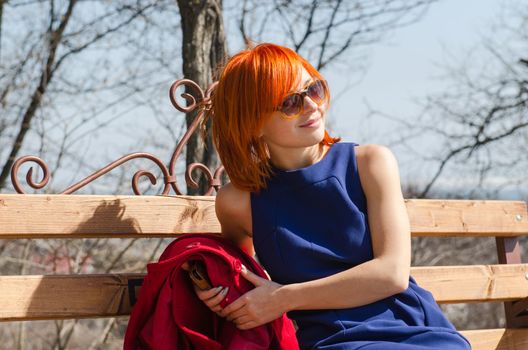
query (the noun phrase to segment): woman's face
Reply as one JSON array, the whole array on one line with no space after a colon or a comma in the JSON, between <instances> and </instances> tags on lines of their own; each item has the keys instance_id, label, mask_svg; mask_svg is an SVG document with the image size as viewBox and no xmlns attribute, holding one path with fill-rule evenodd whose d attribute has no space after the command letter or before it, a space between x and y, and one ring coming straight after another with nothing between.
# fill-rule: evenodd
<instances>
[{"instance_id":1,"label":"woman's face","mask_svg":"<svg viewBox=\"0 0 528 350\"><path fill-rule=\"evenodd\" d=\"M306 94L303 99L304 109L300 116L295 119L285 119L279 111L273 112L271 116L267 121L261 131L260 135L270 148L291 148L312 146L322 141L324 137L325 123L325 116L327 108L327 102L319 105L315 102ZM298 92L303 90L314 80L306 70L302 68L301 78L299 83L292 92ZM307 127L303 125L313 120L317 120Z\"/></svg>"}]
</instances>

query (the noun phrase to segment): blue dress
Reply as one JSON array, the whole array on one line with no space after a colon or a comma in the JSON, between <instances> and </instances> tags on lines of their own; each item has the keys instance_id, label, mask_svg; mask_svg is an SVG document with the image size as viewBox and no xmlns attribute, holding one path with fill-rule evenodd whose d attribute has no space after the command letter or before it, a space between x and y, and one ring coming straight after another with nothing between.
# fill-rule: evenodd
<instances>
[{"instance_id":1,"label":"blue dress","mask_svg":"<svg viewBox=\"0 0 528 350\"><path fill-rule=\"evenodd\" d=\"M283 170L273 167L277 175L268 181L268 188L250 194L253 226L253 244L259 261L275 282L282 284L298 283L326 277L373 259L371 237L367 219L366 199L360 183L355 154L355 142L339 142L334 144L320 161L307 167L294 170ZM295 321L298 328L296 335L301 349L353 350L396 349L406 350L433 349L452 350L471 349L470 342L461 335L444 315L430 292L419 286L411 275L408 290L363 306L343 309L309 310L294 310L287 313L288 317Z\"/></svg>"}]
</instances>

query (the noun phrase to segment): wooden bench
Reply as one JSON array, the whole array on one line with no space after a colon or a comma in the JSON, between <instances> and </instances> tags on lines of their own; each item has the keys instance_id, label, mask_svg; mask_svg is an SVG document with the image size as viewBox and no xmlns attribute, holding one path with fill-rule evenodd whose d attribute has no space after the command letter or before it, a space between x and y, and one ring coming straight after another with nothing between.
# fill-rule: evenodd
<instances>
[{"instance_id":1,"label":"wooden bench","mask_svg":"<svg viewBox=\"0 0 528 350\"><path fill-rule=\"evenodd\" d=\"M504 302L506 314L506 328L461 331L471 342L475 350L493 349L508 350L528 348L528 325L526 310L528 302L528 264L521 264L519 238L528 234L528 216L526 203L521 201L442 200L407 199L406 203L411 222L412 236L453 237L496 237L499 264L459 266L414 266L410 272L420 285L431 291L439 303ZM2 194L0 198L0 239L71 238L84 238L175 237L182 234L201 232L219 235L220 227L214 211L214 196L127 196ZM129 315L132 302L140 289L141 274L80 274L76 275L0 276L0 321L112 317ZM499 315L488 315L494 319Z\"/></svg>"},{"instance_id":2,"label":"wooden bench","mask_svg":"<svg viewBox=\"0 0 528 350\"><path fill-rule=\"evenodd\" d=\"M184 146L203 118L204 108L200 110L172 155L169 167L151 154L137 153L124 156L65 190L59 195L0 194L0 240L38 239L174 237L189 233L220 234L220 226L215 215L213 187L219 188L222 166L207 174L207 167L194 164L187 169L186 180L192 185L196 184L191 176L192 170L197 167L206 172L210 187L205 196L183 196L176 183L175 163ZM528 235L528 215L526 202L520 201L472 200L441 200L407 199L406 203L410 219L412 237L496 237L497 264L458 266L413 266L410 272L420 285L431 292L439 304L503 302L506 320L505 328L462 331L476 350L514 350L528 349L528 264L522 264L519 238ZM143 274L85 274L70 275L18 275L0 276L0 321L50 320L112 317L128 315L140 288ZM165 184L161 196L125 196L69 195L93 180L123 163L133 158L148 158L161 168ZM207 105L213 85L204 92L194 82L183 79L175 82L170 89L170 99L175 108L186 113ZM17 174L19 166L26 161L37 162L44 172L44 179L38 183L33 182L31 171L25 177L32 188L39 189L46 185L49 173L43 161L30 155L15 161L12 171L12 182L17 192L23 193ZM185 84L188 94L182 94L189 106L180 106L176 98L176 88ZM137 171L133 178L133 190L138 195L138 178L145 175L154 181L154 175L145 171ZM168 196L171 187L177 195ZM489 318L498 319L499 315L490 314Z\"/></svg>"}]
</instances>

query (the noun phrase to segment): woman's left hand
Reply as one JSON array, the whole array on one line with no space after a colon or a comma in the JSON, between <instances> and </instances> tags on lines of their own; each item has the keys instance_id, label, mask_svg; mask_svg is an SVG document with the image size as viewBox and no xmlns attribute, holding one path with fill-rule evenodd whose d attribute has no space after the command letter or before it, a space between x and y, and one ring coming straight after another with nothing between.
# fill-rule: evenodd
<instances>
[{"instance_id":1,"label":"woman's left hand","mask_svg":"<svg viewBox=\"0 0 528 350\"><path fill-rule=\"evenodd\" d=\"M277 292L282 285L263 278L244 268L243 267L241 275L255 285L255 288L241 296L223 309L219 314L223 317L226 317L228 321L233 321L239 329L244 330L253 328L270 322L280 317L287 311L283 305L285 304L283 300L279 300L279 296Z\"/></svg>"}]
</instances>

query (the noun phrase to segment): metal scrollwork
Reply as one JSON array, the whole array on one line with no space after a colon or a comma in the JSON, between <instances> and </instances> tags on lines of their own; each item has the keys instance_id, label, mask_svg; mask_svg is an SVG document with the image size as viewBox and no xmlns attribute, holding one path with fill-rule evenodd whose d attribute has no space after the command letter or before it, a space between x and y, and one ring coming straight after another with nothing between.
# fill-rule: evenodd
<instances>
[{"instance_id":1,"label":"metal scrollwork","mask_svg":"<svg viewBox=\"0 0 528 350\"><path fill-rule=\"evenodd\" d=\"M11 177L12 183L17 193L25 193L22 188L20 184L16 175L19 169L22 164L31 161L37 163L43 171L43 178L40 182L36 183L33 180L33 168L29 169L26 175L26 181L32 188L37 189L43 188L49 181L49 169L44 161L38 157L34 156L23 156L16 160L13 164L11 171Z\"/></svg>"},{"instance_id":2,"label":"metal scrollwork","mask_svg":"<svg viewBox=\"0 0 528 350\"><path fill-rule=\"evenodd\" d=\"M211 94L217 83L211 84L205 93L194 81L187 79L175 80L169 90L169 97L172 104L176 109L184 113L189 113L199 108L197 115L183 137L177 145L167 168L164 163L152 154L142 152L130 153L112 162L61 192L61 194L71 194L129 160L141 158L153 161L160 169L163 175L164 186L161 194L168 195L171 187L177 195L183 195L178 186L175 174L175 166L177 160L192 134L197 128L205 114L211 107ZM17 159L14 163L11 170L11 181L17 193L25 194L18 180L17 174L21 165L27 162L36 162L43 171L43 179L38 182L33 182L33 168L29 169L26 175L26 180L29 186L35 189L41 189L48 184L50 175L49 168L43 160L35 156L24 156ZM210 195L221 186L221 176L224 170L222 164L215 170L214 175L203 163L193 163L188 166L185 175L186 183L193 188L198 188L198 184L192 177L192 171L196 169L201 171L208 179L209 187L205 195ZM156 176L147 170L138 170L132 177L132 189L136 195L141 195L138 185L140 177L147 177L153 186L157 184ZM179 86L186 86L193 94L185 92L180 95L187 101L187 106L180 105L177 100L176 91Z\"/></svg>"}]
</instances>

